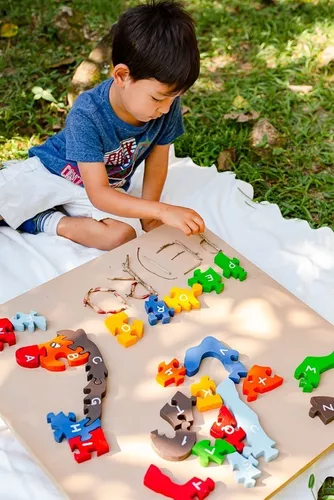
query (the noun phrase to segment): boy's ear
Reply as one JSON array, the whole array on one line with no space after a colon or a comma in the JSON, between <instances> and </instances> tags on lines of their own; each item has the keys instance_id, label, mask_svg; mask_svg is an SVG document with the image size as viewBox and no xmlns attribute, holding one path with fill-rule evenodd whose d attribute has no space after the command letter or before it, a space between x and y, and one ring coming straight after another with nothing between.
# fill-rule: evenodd
<instances>
[{"instance_id":1,"label":"boy's ear","mask_svg":"<svg viewBox=\"0 0 334 500\"><path fill-rule=\"evenodd\" d=\"M130 77L130 71L127 65L123 64L119 64L114 67L113 74L115 83L121 88L124 88L126 82Z\"/></svg>"}]
</instances>

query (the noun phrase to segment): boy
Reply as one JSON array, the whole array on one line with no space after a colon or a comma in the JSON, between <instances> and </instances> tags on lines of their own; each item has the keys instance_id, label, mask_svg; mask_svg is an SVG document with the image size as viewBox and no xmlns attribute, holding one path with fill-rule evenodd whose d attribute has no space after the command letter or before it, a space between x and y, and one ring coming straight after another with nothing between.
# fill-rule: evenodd
<instances>
[{"instance_id":1,"label":"boy","mask_svg":"<svg viewBox=\"0 0 334 500\"><path fill-rule=\"evenodd\" d=\"M104 250L110 250L136 237L143 230L148 231L164 223L181 230L187 235L196 234L205 230L203 219L193 210L159 202L167 173L169 146L183 131L180 97L196 80L199 74L199 53L192 19L178 2L151 0L145 5L140 5L125 12L116 25L112 47L113 77L79 96L68 114L64 130L47 140L44 144L30 149L28 161L20 163L21 175L25 175L29 182L21 180L25 190L34 178L29 200L42 197L43 210L19 226L21 230L35 234L43 231L50 234L57 234L83 245ZM135 168L146 159L144 178L141 198L136 198L126 193ZM9 225L15 211L6 215L1 196L1 182L0 178L0 213ZM63 205L66 215L52 207ZM73 190L70 201L68 196L69 181ZM13 167L9 165L3 172L10 172ZM13 198L17 190L11 190ZM24 171L25 162L29 173Z\"/></svg>"}]
</instances>

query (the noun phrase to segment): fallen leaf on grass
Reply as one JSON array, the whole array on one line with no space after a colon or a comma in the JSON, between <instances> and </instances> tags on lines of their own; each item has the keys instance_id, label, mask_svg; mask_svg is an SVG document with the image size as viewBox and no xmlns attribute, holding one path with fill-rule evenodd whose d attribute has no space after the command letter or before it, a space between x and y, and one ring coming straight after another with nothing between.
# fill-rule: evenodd
<instances>
[{"instance_id":1,"label":"fallen leaf on grass","mask_svg":"<svg viewBox=\"0 0 334 500\"><path fill-rule=\"evenodd\" d=\"M251 142L253 147L265 147L266 145L273 146L278 145L279 134L275 127L266 119L260 119L254 126L251 135Z\"/></svg>"},{"instance_id":2,"label":"fallen leaf on grass","mask_svg":"<svg viewBox=\"0 0 334 500\"><path fill-rule=\"evenodd\" d=\"M56 62L48 65L46 67L51 69L55 69L63 66L67 66L73 64L75 61L76 63L76 58L72 57L68 57L60 59Z\"/></svg>"},{"instance_id":3,"label":"fallen leaf on grass","mask_svg":"<svg viewBox=\"0 0 334 500\"><path fill-rule=\"evenodd\" d=\"M313 86L309 85L288 85L288 88L292 91L298 93L307 94L313 91Z\"/></svg>"},{"instance_id":4,"label":"fallen leaf on grass","mask_svg":"<svg viewBox=\"0 0 334 500\"><path fill-rule=\"evenodd\" d=\"M0 37L6 38L10 38L16 36L18 32L18 28L19 29L17 25L10 23L5 23L1 25L0 30Z\"/></svg>"},{"instance_id":5,"label":"fallen leaf on grass","mask_svg":"<svg viewBox=\"0 0 334 500\"><path fill-rule=\"evenodd\" d=\"M247 121L256 120L260 115L261 114L255 111L251 111L244 113L240 113L236 112L227 114L224 115L224 119L226 120L228 119L235 120L240 123L249 122Z\"/></svg>"},{"instance_id":6,"label":"fallen leaf on grass","mask_svg":"<svg viewBox=\"0 0 334 500\"><path fill-rule=\"evenodd\" d=\"M320 66L322 67L327 66L330 62L334 61L334 46L329 46L324 50L322 51L319 57L320 61Z\"/></svg>"},{"instance_id":7,"label":"fallen leaf on grass","mask_svg":"<svg viewBox=\"0 0 334 500\"><path fill-rule=\"evenodd\" d=\"M182 106L182 115L184 115L191 111L191 108L187 106Z\"/></svg>"},{"instance_id":8,"label":"fallen leaf on grass","mask_svg":"<svg viewBox=\"0 0 334 500\"><path fill-rule=\"evenodd\" d=\"M232 103L234 107L235 107L239 109L244 109L249 107L249 104L247 100L240 95L239 95L235 97Z\"/></svg>"},{"instance_id":9,"label":"fallen leaf on grass","mask_svg":"<svg viewBox=\"0 0 334 500\"><path fill-rule=\"evenodd\" d=\"M221 172L227 170L229 170L231 166L235 163L237 158L236 149L234 148L229 148L220 152L218 159L217 171Z\"/></svg>"}]
</instances>

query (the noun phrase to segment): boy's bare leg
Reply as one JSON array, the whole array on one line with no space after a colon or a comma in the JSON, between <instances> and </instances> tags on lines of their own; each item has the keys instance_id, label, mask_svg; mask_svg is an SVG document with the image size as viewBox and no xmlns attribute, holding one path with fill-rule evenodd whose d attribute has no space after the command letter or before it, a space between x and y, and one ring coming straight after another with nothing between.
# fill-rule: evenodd
<instances>
[{"instance_id":1,"label":"boy's bare leg","mask_svg":"<svg viewBox=\"0 0 334 500\"><path fill-rule=\"evenodd\" d=\"M129 225L125 223L111 219L106 219L100 222L90 218L80 217L63 217L59 222L57 229L57 234L85 246L102 250L111 250L137 237L133 228Z\"/></svg>"}]
</instances>

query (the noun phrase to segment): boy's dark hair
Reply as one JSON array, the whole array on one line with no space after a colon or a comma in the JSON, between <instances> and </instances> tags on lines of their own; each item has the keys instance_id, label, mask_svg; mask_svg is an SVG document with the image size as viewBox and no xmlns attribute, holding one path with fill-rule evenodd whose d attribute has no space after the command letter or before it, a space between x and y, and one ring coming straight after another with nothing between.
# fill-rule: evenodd
<instances>
[{"instance_id":1,"label":"boy's dark hair","mask_svg":"<svg viewBox=\"0 0 334 500\"><path fill-rule=\"evenodd\" d=\"M181 2L169 0L150 0L144 5L140 5L128 10L122 14L114 30L112 50L112 60L114 66L121 63L126 64L129 68L131 77L134 81L153 78L172 87L172 94L189 89L199 77L200 59L193 19L185 10Z\"/></svg>"}]
</instances>

